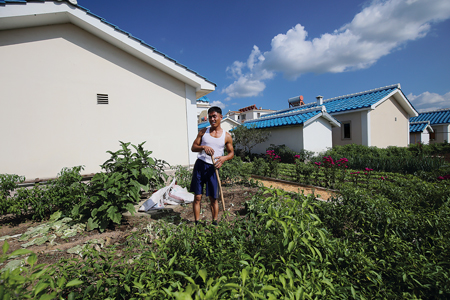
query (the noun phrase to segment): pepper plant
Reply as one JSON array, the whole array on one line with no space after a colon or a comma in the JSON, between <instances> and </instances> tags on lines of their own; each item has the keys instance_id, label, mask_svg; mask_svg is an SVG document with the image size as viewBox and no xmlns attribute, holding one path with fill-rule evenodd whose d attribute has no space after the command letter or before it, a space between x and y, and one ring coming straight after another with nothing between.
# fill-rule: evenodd
<instances>
[{"instance_id":1,"label":"pepper plant","mask_svg":"<svg viewBox=\"0 0 450 300\"><path fill-rule=\"evenodd\" d=\"M164 172L164 167L168 165L165 161L151 158L150 156L152 152L143 149L143 142L137 146L132 145L136 152L134 153L129 147L130 143L120 142L122 148L115 152L107 151L112 157L100 166L107 172L95 174L88 186L87 196L75 206L72 211L73 216L87 221L87 229L92 230L98 228L101 232L113 223L120 224L122 217L122 212L127 211L133 214L135 213L134 204L140 201L140 195L142 191L146 192L150 189L155 189L163 185L168 176Z\"/></svg>"}]
</instances>

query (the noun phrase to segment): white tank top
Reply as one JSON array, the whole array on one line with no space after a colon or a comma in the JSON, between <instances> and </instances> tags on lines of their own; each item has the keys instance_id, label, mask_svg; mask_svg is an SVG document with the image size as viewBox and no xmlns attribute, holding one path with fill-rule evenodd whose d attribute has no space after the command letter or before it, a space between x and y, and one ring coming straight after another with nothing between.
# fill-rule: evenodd
<instances>
[{"instance_id":1,"label":"white tank top","mask_svg":"<svg viewBox=\"0 0 450 300\"><path fill-rule=\"evenodd\" d=\"M208 146L214 149L214 157L223 156L224 152L225 142L226 133L224 129L221 137L217 138L211 136L210 133L210 128L206 128L208 129L206 131L202 138L201 145L202 146ZM211 156L207 155L203 149L198 155L198 159L202 160L207 163L212 164L213 164L211 157Z\"/></svg>"}]
</instances>

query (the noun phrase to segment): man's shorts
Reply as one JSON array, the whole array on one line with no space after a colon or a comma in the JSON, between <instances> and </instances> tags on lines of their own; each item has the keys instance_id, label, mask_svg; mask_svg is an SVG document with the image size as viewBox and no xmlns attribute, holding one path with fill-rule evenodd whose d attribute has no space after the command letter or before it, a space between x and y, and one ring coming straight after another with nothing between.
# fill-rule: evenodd
<instances>
[{"instance_id":1,"label":"man's shorts","mask_svg":"<svg viewBox=\"0 0 450 300\"><path fill-rule=\"evenodd\" d=\"M203 185L207 184L206 185L206 196L212 197L217 200L218 196L218 183L214 165L207 163L200 159L197 159L194 166L191 184L190 187L190 192L192 192L196 195L200 195L203 194Z\"/></svg>"}]
</instances>

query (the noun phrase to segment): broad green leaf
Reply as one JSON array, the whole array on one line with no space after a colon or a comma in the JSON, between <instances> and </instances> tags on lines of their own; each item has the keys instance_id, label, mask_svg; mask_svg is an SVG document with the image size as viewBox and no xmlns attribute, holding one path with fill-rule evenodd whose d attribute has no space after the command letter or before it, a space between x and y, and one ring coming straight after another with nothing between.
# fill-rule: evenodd
<instances>
[{"instance_id":1,"label":"broad green leaf","mask_svg":"<svg viewBox=\"0 0 450 300\"><path fill-rule=\"evenodd\" d=\"M9 255L12 256L16 256L23 255L31 253L33 253L33 251L25 249L19 249L14 251Z\"/></svg>"},{"instance_id":2,"label":"broad green leaf","mask_svg":"<svg viewBox=\"0 0 450 300\"><path fill-rule=\"evenodd\" d=\"M126 203L128 204L125 207L131 214L133 217L136 211L134 205L131 203Z\"/></svg>"},{"instance_id":3,"label":"broad green leaf","mask_svg":"<svg viewBox=\"0 0 450 300\"><path fill-rule=\"evenodd\" d=\"M34 291L34 296L36 296L43 290L49 286L49 285L50 284L41 282L37 284Z\"/></svg>"},{"instance_id":4,"label":"broad green leaf","mask_svg":"<svg viewBox=\"0 0 450 300\"><path fill-rule=\"evenodd\" d=\"M244 268L241 272L241 277L243 282L243 286L245 286L245 282L247 278L249 273L248 274L248 270Z\"/></svg>"},{"instance_id":5,"label":"broad green leaf","mask_svg":"<svg viewBox=\"0 0 450 300\"><path fill-rule=\"evenodd\" d=\"M84 283L82 282L84 281L78 280L80 279L75 279L70 281L66 284L66 288L68 287L77 286Z\"/></svg>"},{"instance_id":6,"label":"broad green leaf","mask_svg":"<svg viewBox=\"0 0 450 300\"><path fill-rule=\"evenodd\" d=\"M93 218L89 218L87 223L86 225L86 229L89 231L93 230L99 227L98 220L93 221L95 220Z\"/></svg>"},{"instance_id":7,"label":"broad green leaf","mask_svg":"<svg viewBox=\"0 0 450 300\"><path fill-rule=\"evenodd\" d=\"M5 242L4 242L2 247L3 251L3 254L7 254L5 253L7 252L9 248L9 245L6 239Z\"/></svg>"},{"instance_id":8,"label":"broad green leaf","mask_svg":"<svg viewBox=\"0 0 450 300\"><path fill-rule=\"evenodd\" d=\"M37 261L37 257L35 253L33 253L28 257L27 262L32 268Z\"/></svg>"},{"instance_id":9,"label":"broad green leaf","mask_svg":"<svg viewBox=\"0 0 450 300\"><path fill-rule=\"evenodd\" d=\"M262 289L260 290L265 291L271 291L278 290L278 289L272 286L268 285L264 285Z\"/></svg>"},{"instance_id":10,"label":"broad green leaf","mask_svg":"<svg viewBox=\"0 0 450 300\"><path fill-rule=\"evenodd\" d=\"M57 281L57 285L59 288L63 288L63 287L66 282L67 281L65 277L60 277Z\"/></svg>"},{"instance_id":11,"label":"broad green leaf","mask_svg":"<svg viewBox=\"0 0 450 300\"><path fill-rule=\"evenodd\" d=\"M288 248L288 252L292 252L293 248L294 250L295 242L293 241L292 240L289 244Z\"/></svg>"},{"instance_id":12,"label":"broad green leaf","mask_svg":"<svg viewBox=\"0 0 450 300\"><path fill-rule=\"evenodd\" d=\"M40 297L39 300L50 300L55 298L56 296L56 292L54 292L50 294L45 294Z\"/></svg>"},{"instance_id":13,"label":"broad green leaf","mask_svg":"<svg viewBox=\"0 0 450 300\"><path fill-rule=\"evenodd\" d=\"M268 220L266 224L266 229L270 227L272 225L273 221L272 219L270 220Z\"/></svg>"},{"instance_id":14,"label":"broad green leaf","mask_svg":"<svg viewBox=\"0 0 450 300\"><path fill-rule=\"evenodd\" d=\"M207 271L204 269L200 269L198 273L203 280L205 283L206 281L207 275Z\"/></svg>"},{"instance_id":15,"label":"broad green leaf","mask_svg":"<svg viewBox=\"0 0 450 300\"><path fill-rule=\"evenodd\" d=\"M354 288L352 287L354 286L350 286L351 288L351 292L354 299L356 299L356 292Z\"/></svg>"},{"instance_id":16,"label":"broad green leaf","mask_svg":"<svg viewBox=\"0 0 450 300\"><path fill-rule=\"evenodd\" d=\"M171 267L175 261L177 256L177 251L174 256L170 259L169 264L168 266Z\"/></svg>"}]
</instances>

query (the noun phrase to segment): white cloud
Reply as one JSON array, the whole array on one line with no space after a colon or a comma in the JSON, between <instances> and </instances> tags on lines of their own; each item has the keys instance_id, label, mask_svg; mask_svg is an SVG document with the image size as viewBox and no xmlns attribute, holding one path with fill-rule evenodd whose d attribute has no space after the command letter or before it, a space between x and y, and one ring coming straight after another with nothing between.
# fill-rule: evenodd
<instances>
[{"instance_id":1,"label":"white cloud","mask_svg":"<svg viewBox=\"0 0 450 300\"><path fill-rule=\"evenodd\" d=\"M421 112L439 109L446 108L450 108L450 92L443 95L440 95L435 93L431 93L427 91L419 95L408 94L407 97L418 111Z\"/></svg>"},{"instance_id":2,"label":"white cloud","mask_svg":"<svg viewBox=\"0 0 450 300\"><path fill-rule=\"evenodd\" d=\"M211 106L217 106L221 108L222 109L223 109L227 106L225 104L220 101L213 101L211 104Z\"/></svg>"},{"instance_id":3,"label":"white cloud","mask_svg":"<svg viewBox=\"0 0 450 300\"><path fill-rule=\"evenodd\" d=\"M242 76L233 83L221 91L228 95L227 100L229 100L232 98L237 98L257 96L265 89L266 85L260 80L251 80L244 76Z\"/></svg>"},{"instance_id":4,"label":"white cloud","mask_svg":"<svg viewBox=\"0 0 450 300\"><path fill-rule=\"evenodd\" d=\"M273 78L276 72L282 72L285 77L294 79L305 73L336 73L367 68L374 64L378 59L398 49L406 43L423 37L427 35L433 23L448 19L450 15L450 0L375 0L354 17L352 21L331 33L324 33L320 37L308 40L308 33L302 25L298 24L284 34L279 34L272 39L270 51L262 53L257 46L254 46L246 62L236 61L226 70L235 80L232 84L222 90L230 98L249 97L261 94L266 87L263 81Z\"/></svg>"}]
</instances>

